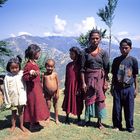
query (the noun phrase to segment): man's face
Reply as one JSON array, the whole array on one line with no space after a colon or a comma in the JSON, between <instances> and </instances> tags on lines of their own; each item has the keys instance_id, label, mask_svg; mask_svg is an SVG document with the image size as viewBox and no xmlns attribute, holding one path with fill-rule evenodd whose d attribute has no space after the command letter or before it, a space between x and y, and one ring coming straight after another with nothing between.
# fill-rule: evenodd
<instances>
[{"instance_id":1,"label":"man's face","mask_svg":"<svg viewBox=\"0 0 140 140\"><path fill-rule=\"evenodd\" d=\"M128 44L124 42L124 44L123 42L121 46L120 47L120 51L122 54L123 55L128 55L131 49L131 48Z\"/></svg>"}]
</instances>

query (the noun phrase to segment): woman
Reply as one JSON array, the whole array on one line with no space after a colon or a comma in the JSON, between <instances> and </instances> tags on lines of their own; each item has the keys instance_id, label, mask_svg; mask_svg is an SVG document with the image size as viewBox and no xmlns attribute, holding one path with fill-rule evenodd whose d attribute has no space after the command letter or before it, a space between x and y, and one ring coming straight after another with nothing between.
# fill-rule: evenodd
<instances>
[{"instance_id":1,"label":"woman","mask_svg":"<svg viewBox=\"0 0 140 140\"><path fill-rule=\"evenodd\" d=\"M107 88L107 84L109 68L109 60L108 53L101 48L100 47L101 35L99 31L97 30L92 30L89 35L89 47L85 49L82 55L81 62L81 71L82 89L85 94L85 107L86 105L85 114L85 118L86 124L87 126L90 122L90 118L93 117L94 117L98 118L97 125L100 130L101 128L102 130L103 126L101 122L101 119L105 117L106 113L105 106L105 94L104 94Z\"/></svg>"}]
</instances>

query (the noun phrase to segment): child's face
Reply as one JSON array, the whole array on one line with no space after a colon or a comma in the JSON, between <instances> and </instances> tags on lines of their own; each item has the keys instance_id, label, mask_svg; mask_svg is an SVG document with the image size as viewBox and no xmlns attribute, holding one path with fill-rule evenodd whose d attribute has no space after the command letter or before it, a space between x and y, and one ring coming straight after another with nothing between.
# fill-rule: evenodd
<instances>
[{"instance_id":1,"label":"child's face","mask_svg":"<svg viewBox=\"0 0 140 140\"><path fill-rule=\"evenodd\" d=\"M53 71L55 66L53 65L55 65L53 61L48 61L48 63L46 65L46 69L47 73L51 74Z\"/></svg>"},{"instance_id":2,"label":"child's face","mask_svg":"<svg viewBox=\"0 0 140 140\"><path fill-rule=\"evenodd\" d=\"M38 60L41 54L40 50L39 53L38 51L35 55L35 60Z\"/></svg>"},{"instance_id":3,"label":"child's face","mask_svg":"<svg viewBox=\"0 0 140 140\"><path fill-rule=\"evenodd\" d=\"M72 51L70 51L70 57L72 60L76 60L77 56L76 58L76 53Z\"/></svg>"},{"instance_id":4,"label":"child's face","mask_svg":"<svg viewBox=\"0 0 140 140\"><path fill-rule=\"evenodd\" d=\"M131 48L128 44L124 42L124 44L123 42L121 46L120 47L120 52L123 53L121 54L125 56L128 55L131 49Z\"/></svg>"},{"instance_id":5,"label":"child's face","mask_svg":"<svg viewBox=\"0 0 140 140\"><path fill-rule=\"evenodd\" d=\"M16 75L17 73L18 75L19 69L20 71L19 64L13 63L12 63L10 66L10 71L11 73Z\"/></svg>"}]
</instances>

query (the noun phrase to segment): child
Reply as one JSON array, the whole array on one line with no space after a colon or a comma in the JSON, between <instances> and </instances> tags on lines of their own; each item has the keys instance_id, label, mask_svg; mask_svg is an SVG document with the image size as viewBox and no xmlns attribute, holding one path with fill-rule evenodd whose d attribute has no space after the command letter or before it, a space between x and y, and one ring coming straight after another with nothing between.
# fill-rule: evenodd
<instances>
[{"instance_id":1,"label":"child","mask_svg":"<svg viewBox=\"0 0 140 140\"><path fill-rule=\"evenodd\" d=\"M40 55L40 52L41 50L39 46L35 44L30 44L32 45L29 45L25 52L25 58L29 59L28 60L24 68L23 76L23 80L26 82L27 92L27 104L25 108L24 117L24 121L26 122L30 122L30 129L31 131L35 131L40 129L43 128L39 125L39 121L42 121L47 119L48 117L49 119L49 112L48 108L46 104L45 98L43 96L43 92L40 77L40 71L38 66L36 62Z\"/></svg>"},{"instance_id":2,"label":"child","mask_svg":"<svg viewBox=\"0 0 140 140\"><path fill-rule=\"evenodd\" d=\"M4 103L3 105L4 101L3 98L4 100L3 91L3 84L5 75L0 75L0 111L2 111L3 107Z\"/></svg>"},{"instance_id":3,"label":"child","mask_svg":"<svg viewBox=\"0 0 140 140\"><path fill-rule=\"evenodd\" d=\"M80 90L79 76L80 78L79 71L79 61L80 51L78 47L73 47L69 50L70 52L70 57L72 60L72 62L68 63L66 67L65 85L64 95L65 95L62 106L64 112L65 110L66 114L66 118L65 123L69 124L69 114L71 113L75 115L77 115L78 119L78 124L81 121L80 116L82 113L83 108L83 104L82 93L81 95L79 88Z\"/></svg>"},{"instance_id":4,"label":"child","mask_svg":"<svg viewBox=\"0 0 140 140\"><path fill-rule=\"evenodd\" d=\"M122 106L124 109L124 115L126 123L126 128L128 132L133 132L134 130L133 124L134 106L134 97L135 99L137 92L138 94L138 83L137 79L138 71L138 64L137 59L129 55L130 50L131 52L132 47L132 43L130 39L126 38L120 42L120 48L121 56L117 57L113 60L112 69L112 74L113 76L112 81L112 85L111 89L113 97L113 115L112 117L113 121L113 125L116 131L117 130L122 130Z\"/></svg>"},{"instance_id":5,"label":"child","mask_svg":"<svg viewBox=\"0 0 140 140\"><path fill-rule=\"evenodd\" d=\"M43 79L43 89L46 100L49 110L51 109L51 100L53 97L53 103L55 114L56 124L60 123L59 122L58 115L58 106L59 90L59 86L58 77L56 72L54 72L55 65L55 61L52 59L48 59L45 64L46 72L42 75ZM49 120L50 122L50 117Z\"/></svg>"},{"instance_id":6,"label":"child","mask_svg":"<svg viewBox=\"0 0 140 140\"><path fill-rule=\"evenodd\" d=\"M11 108L12 112L12 124L11 131L15 131L14 130L16 126L16 121L17 111L19 115L20 124L20 128L24 133L26 130L26 129L23 125L23 114L24 106L26 105L26 101L27 97L26 96L26 92L24 84L22 80L23 72L21 69L21 59L19 56L15 58L12 58L8 61L6 69L8 72L5 77L4 80L4 100L7 108Z\"/></svg>"}]
</instances>

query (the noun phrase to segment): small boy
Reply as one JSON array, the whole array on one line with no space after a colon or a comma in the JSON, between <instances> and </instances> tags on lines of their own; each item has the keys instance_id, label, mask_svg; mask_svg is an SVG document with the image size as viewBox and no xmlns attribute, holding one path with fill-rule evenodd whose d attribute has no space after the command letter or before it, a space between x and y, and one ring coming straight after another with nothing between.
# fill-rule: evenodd
<instances>
[{"instance_id":1,"label":"small boy","mask_svg":"<svg viewBox=\"0 0 140 140\"><path fill-rule=\"evenodd\" d=\"M59 90L59 85L58 76L56 72L54 72L55 65L55 61L52 59L48 59L45 64L46 72L42 75L43 81L43 88L44 94L49 110L51 109L51 100L53 97L53 103L55 114L56 124L60 123L59 122L58 115L58 106ZM49 123L50 119L50 117L48 120Z\"/></svg>"},{"instance_id":2,"label":"small boy","mask_svg":"<svg viewBox=\"0 0 140 140\"><path fill-rule=\"evenodd\" d=\"M138 92L138 82L137 78L138 72L138 63L135 57L129 55L130 50L131 52L132 47L132 43L130 39L126 38L120 42L120 48L121 56L117 57L113 60L112 69L112 74L113 76L112 81L111 92L113 96L113 111L112 115L113 125L115 130L122 130L122 106L124 109L124 114L126 125L126 130L129 132L133 132L134 130L133 124L134 106L134 99L136 96Z\"/></svg>"}]
</instances>

